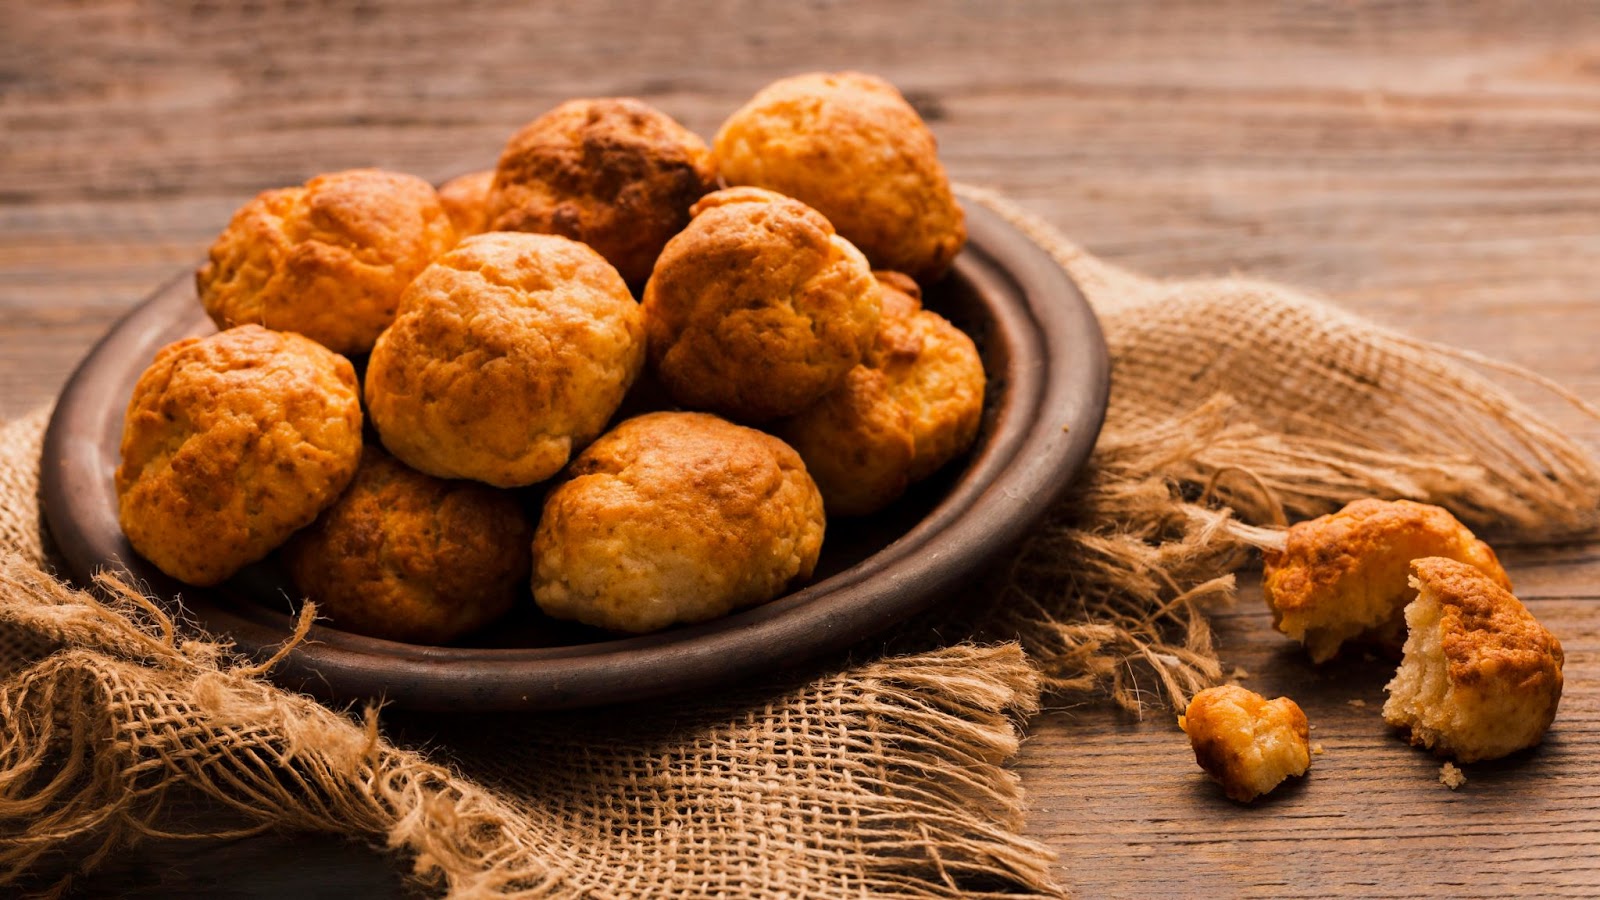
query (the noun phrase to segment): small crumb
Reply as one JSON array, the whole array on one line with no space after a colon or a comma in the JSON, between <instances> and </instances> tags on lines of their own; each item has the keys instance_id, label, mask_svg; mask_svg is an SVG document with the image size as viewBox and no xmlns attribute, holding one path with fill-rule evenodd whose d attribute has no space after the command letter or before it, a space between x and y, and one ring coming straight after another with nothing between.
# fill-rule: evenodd
<instances>
[{"instance_id":1,"label":"small crumb","mask_svg":"<svg viewBox=\"0 0 1600 900\"><path fill-rule=\"evenodd\" d=\"M1230 677L1237 680L1244 680L1252 677L1251 673L1242 666L1236 666L1231 673Z\"/></svg>"},{"instance_id":2,"label":"small crumb","mask_svg":"<svg viewBox=\"0 0 1600 900\"><path fill-rule=\"evenodd\" d=\"M1062 427L1062 432L1070 432L1070 424L1064 424Z\"/></svg>"},{"instance_id":3,"label":"small crumb","mask_svg":"<svg viewBox=\"0 0 1600 900\"><path fill-rule=\"evenodd\" d=\"M1324 752L1324 746L1319 742L1312 744L1310 750L1313 755L1322 755Z\"/></svg>"},{"instance_id":4,"label":"small crumb","mask_svg":"<svg viewBox=\"0 0 1600 900\"><path fill-rule=\"evenodd\" d=\"M1363 699L1352 699L1347 701L1348 705L1357 708L1364 708L1367 706L1367 702Z\"/></svg>"},{"instance_id":5,"label":"small crumb","mask_svg":"<svg viewBox=\"0 0 1600 900\"><path fill-rule=\"evenodd\" d=\"M1439 781L1453 791L1458 789L1466 783L1467 779L1463 771L1451 762L1446 761L1441 768L1439 776Z\"/></svg>"},{"instance_id":6,"label":"small crumb","mask_svg":"<svg viewBox=\"0 0 1600 900\"><path fill-rule=\"evenodd\" d=\"M1318 727L1316 724L1309 724L1308 727L1309 731L1316 731Z\"/></svg>"}]
</instances>

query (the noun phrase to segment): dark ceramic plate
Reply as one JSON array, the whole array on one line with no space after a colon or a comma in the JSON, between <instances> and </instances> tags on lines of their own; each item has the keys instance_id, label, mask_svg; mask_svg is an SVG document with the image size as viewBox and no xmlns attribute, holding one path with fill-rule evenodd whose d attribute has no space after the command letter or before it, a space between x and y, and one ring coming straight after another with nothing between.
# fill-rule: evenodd
<instances>
[{"instance_id":1,"label":"dark ceramic plate","mask_svg":"<svg viewBox=\"0 0 1600 900\"><path fill-rule=\"evenodd\" d=\"M442 710L567 708L636 700L733 682L859 643L933 604L1019 540L1079 471L1092 448L1104 415L1109 386L1108 356L1096 319L1070 278L1040 247L985 207L968 206L969 242L950 275L928 292L926 305L950 318L977 341L991 382L976 448L876 517L830 522L818 573L810 584L767 604L706 624L624 639L546 620L531 609L456 647L419 646L363 637L320 625L274 672L287 685L340 701L381 696L404 707ZM129 574L205 629L230 637L239 649L260 658L274 651L292 630L292 590L269 560L213 589L176 584L134 553L119 530L113 481L124 411L134 383L159 348L179 338L213 332L186 275L160 289L113 327L76 370L60 398L44 442L42 490L46 519L73 578L84 584L100 568Z\"/></svg>"}]
</instances>

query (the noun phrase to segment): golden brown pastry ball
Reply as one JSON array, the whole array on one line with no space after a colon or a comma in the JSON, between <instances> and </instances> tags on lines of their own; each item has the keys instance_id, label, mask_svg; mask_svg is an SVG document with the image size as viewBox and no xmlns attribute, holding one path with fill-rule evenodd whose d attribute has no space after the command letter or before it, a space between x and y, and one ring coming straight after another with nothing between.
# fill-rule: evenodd
<instances>
[{"instance_id":1,"label":"golden brown pastry ball","mask_svg":"<svg viewBox=\"0 0 1600 900\"><path fill-rule=\"evenodd\" d=\"M285 547L284 558L297 588L318 604L318 612L339 629L386 639L425 644L444 644L478 629L507 612L524 593L531 568L530 542L533 530L518 501L509 494L473 482L443 480L414 471L375 446L366 447L356 476L344 494L309 527L296 534Z\"/></svg>"},{"instance_id":2,"label":"golden brown pastry ball","mask_svg":"<svg viewBox=\"0 0 1600 900\"><path fill-rule=\"evenodd\" d=\"M702 413L660 412L629 419L598 440L570 466L570 479L549 493L533 544L535 601L547 614L610 629L639 633L710 619L779 596L792 581L811 576L825 533L822 500L797 453L775 437Z\"/></svg>"},{"instance_id":3,"label":"golden brown pastry ball","mask_svg":"<svg viewBox=\"0 0 1600 900\"><path fill-rule=\"evenodd\" d=\"M664 250L644 292L651 364L663 385L682 406L717 412L738 420L760 422L801 412L838 386L871 346L879 321L879 291L864 256L835 232L825 217L796 200L756 188L738 188L711 193L694 206L692 222Z\"/></svg>"},{"instance_id":4,"label":"golden brown pastry ball","mask_svg":"<svg viewBox=\"0 0 1600 900\"><path fill-rule=\"evenodd\" d=\"M210 249L209 260L196 272L197 289L205 309L220 329L249 323L300 333L342 354L364 354L394 317L401 293L415 276L456 242L455 232L433 186L413 176L368 168L316 176L303 186L264 192L240 209Z\"/></svg>"},{"instance_id":5,"label":"golden brown pastry ball","mask_svg":"<svg viewBox=\"0 0 1600 900\"><path fill-rule=\"evenodd\" d=\"M917 113L891 84L875 76L847 72L802 74L769 84L725 122L713 141L717 163L726 182L768 188L799 199L823 213L843 235L863 251L875 267L907 272L922 280L941 275L967 239L963 213L953 196L931 132Z\"/></svg>"},{"instance_id":6,"label":"golden brown pastry ball","mask_svg":"<svg viewBox=\"0 0 1600 900\"><path fill-rule=\"evenodd\" d=\"M1512 586L1493 551L1443 508L1414 502L1361 499L1332 514L1296 524L1288 530L1286 550L1266 553L1263 590L1279 631L1303 643L1316 663L1333 658L1344 641L1362 637L1397 646L1404 632L1403 610L1415 595L1406 578L1411 560L1438 555L1476 566L1508 590Z\"/></svg>"},{"instance_id":7,"label":"golden brown pastry ball","mask_svg":"<svg viewBox=\"0 0 1600 900\"><path fill-rule=\"evenodd\" d=\"M1390 695L1383 709L1388 724L1409 730L1411 742L1463 763L1497 758L1539 743L1555 716L1562 692L1564 656L1562 646L1507 589L1476 567L1435 556L1411 562L1412 584L1418 595L1404 610L1408 631L1402 664L1386 689Z\"/></svg>"},{"instance_id":8,"label":"golden brown pastry ball","mask_svg":"<svg viewBox=\"0 0 1600 900\"><path fill-rule=\"evenodd\" d=\"M356 377L350 362L302 336L246 325L203 338L183 339L162 349L137 382L126 415L116 478L121 526L133 548L173 578L198 586L214 585L267 554L333 502L355 474L362 447L362 421Z\"/></svg>"},{"instance_id":9,"label":"golden brown pastry ball","mask_svg":"<svg viewBox=\"0 0 1600 900\"><path fill-rule=\"evenodd\" d=\"M876 272L882 291L882 315L875 343L861 364L853 368L842 385L805 411L783 423L779 432L801 455L821 491L831 515L865 515L883 508L902 494L909 484L928 476L969 447L977 434L986 382L981 360L971 339L936 313L922 309L916 283L900 273Z\"/></svg>"},{"instance_id":10,"label":"golden brown pastry ball","mask_svg":"<svg viewBox=\"0 0 1600 900\"><path fill-rule=\"evenodd\" d=\"M716 176L712 154L700 138L648 104L630 97L569 100L524 127L510 140L500 158L489 200L489 225L492 229L557 234L588 243L612 263L629 283L643 283L667 241L688 223L690 205L715 186Z\"/></svg>"},{"instance_id":11,"label":"golden brown pastry ball","mask_svg":"<svg viewBox=\"0 0 1600 900\"><path fill-rule=\"evenodd\" d=\"M1269 701L1257 693L1238 686L1228 685L1205 689L1194 696L1178 724L1189 737L1198 764L1223 787L1226 797L1245 804L1269 792L1289 776L1303 776L1310 767L1309 726L1302 709L1287 696Z\"/></svg>"},{"instance_id":12,"label":"golden brown pastry ball","mask_svg":"<svg viewBox=\"0 0 1600 900\"><path fill-rule=\"evenodd\" d=\"M572 454L599 434L638 374L645 360L643 314L615 269L589 247L559 236L494 232L468 238L422 273L405 292L399 316L373 348L364 385L370 417L388 451L413 468L442 478L471 478L504 488L532 484L557 474Z\"/></svg>"},{"instance_id":13,"label":"golden brown pastry ball","mask_svg":"<svg viewBox=\"0 0 1600 900\"><path fill-rule=\"evenodd\" d=\"M458 240L487 231L488 199L496 171L490 169L461 175L448 181L438 189L439 199L457 234Z\"/></svg>"}]
</instances>

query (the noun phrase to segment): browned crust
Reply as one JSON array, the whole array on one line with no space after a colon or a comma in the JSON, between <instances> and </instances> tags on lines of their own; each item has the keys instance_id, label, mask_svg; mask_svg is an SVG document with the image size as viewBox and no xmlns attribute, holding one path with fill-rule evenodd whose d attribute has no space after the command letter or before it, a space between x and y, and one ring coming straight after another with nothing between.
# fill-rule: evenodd
<instances>
[{"instance_id":1,"label":"browned crust","mask_svg":"<svg viewBox=\"0 0 1600 900\"><path fill-rule=\"evenodd\" d=\"M1454 686L1471 687L1494 681L1517 693L1560 697L1563 681L1564 652L1559 640L1542 625L1515 596L1474 567L1444 558L1425 558L1414 561L1411 568L1423 586L1441 604L1441 644L1449 664L1449 677Z\"/></svg>"},{"instance_id":2,"label":"browned crust","mask_svg":"<svg viewBox=\"0 0 1600 900\"><path fill-rule=\"evenodd\" d=\"M549 614L622 631L647 632L678 623L702 621L779 595L792 580L810 577L819 556L824 531L822 501L798 454L775 437L702 413L660 412L629 419L595 442L568 469L566 480L549 493L534 542L534 596Z\"/></svg>"},{"instance_id":3,"label":"browned crust","mask_svg":"<svg viewBox=\"0 0 1600 900\"><path fill-rule=\"evenodd\" d=\"M319 612L342 630L393 640L427 644L446 643L480 628L509 610L522 595L531 569L532 525L513 496L472 482L437 479L407 467L377 447L367 445L355 479L337 502L285 546L284 557L296 586L319 605Z\"/></svg>"},{"instance_id":4,"label":"browned crust","mask_svg":"<svg viewBox=\"0 0 1600 900\"><path fill-rule=\"evenodd\" d=\"M387 449L410 466L442 478L470 478L501 487L528 485L554 476L574 453L599 435L642 368L645 353L643 314L614 268L589 247L559 236L493 232L468 238L419 276L406 292L401 313L376 344L368 365L365 388L369 414Z\"/></svg>"},{"instance_id":5,"label":"browned crust","mask_svg":"<svg viewBox=\"0 0 1600 900\"><path fill-rule=\"evenodd\" d=\"M921 309L920 291L913 280L901 273L877 271L883 313L873 346L840 386L810 408L780 424L778 432L800 452L823 494L830 514L856 516L879 511L902 494L908 485L928 476L969 447L976 438L982 410L986 375L973 341L937 314Z\"/></svg>"},{"instance_id":6,"label":"browned crust","mask_svg":"<svg viewBox=\"0 0 1600 900\"><path fill-rule=\"evenodd\" d=\"M784 78L765 87L723 124L713 143L719 166L728 183L762 186L802 200L828 216L840 233L859 247L876 266L928 279L940 276L967 239L963 213L951 192L932 132L895 87L882 79L857 72L816 73Z\"/></svg>"},{"instance_id":7,"label":"browned crust","mask_svg":"<svg viewBox=\"0 0 1600 900\"><path fill-rule=\"evenodd\" d=\"M438 193L440 201L456 230L458 239L488 231L488 200L495 176L495 170L487 169L458 176L448 181L439 188Z\"/></svg>"},{"instance_id":8,"label":"browned crust","mask_svg":"<svg viewBox=\"0 0 1600 900\"><path fill-rule=\"evenodd\" d=\"M196 288L203 305L220 329L249 323L302 334L342 354L365 353L394 316L403 290L418 273L455 243L456 233L432 185L412 176L372 169L359 169L319 175L302 186L264 192L241 208L212 245L207 262L196 271Z\"/></svg>"},{"instance_id":9,"label":"browned crust","mask_svg":"<svg viewBox=\"0 0 1600 900\"><path fill-rule=\"evenodd\" d=\"M1254 745L1254 726L1262 722L1309 749L1309 723L1302 709L1291 699L1282 697L1269 701L1257 693L1235 685L1223 685L1201 691L1194 696L1180 720L1180 727L1188 734L1197 763L1223 786L1226 796L1240 802L1248 802L1258 796L1255 774L1247 755ZM1247 721L1239 722L1235 708L1242 711Z\"/></svg>"},{"instance_id":10,"label":"browned crust","mask_svg":"<svg viewBox=\"0 0 1600 900\"><path fill-rule=\"evenodd\" d=\"M632 97L569 100L516 132L502 153L488 200L488 226L497 230L529 231L561 235L589 244L611 262L629 283L644 283L665 243L689 221L691 204L715 187L716 175L712 154L701 139L658 110Z\"/></svg>"},{"instance_id":11,"label":"browned crust","mask_svg":"<svg viewBox=\"0 0 1600 900\"><path fill-rule=\"evenodd\" d=\"M643 294L650 360L663 386L685 407L713 411L741 421L762 422L800 412L837 387L873 343L879 320L879 290L864 257L835 233L825 217L796 200L758 189L745 188L715 192L698 202L690 225L668 243Z\"/></svg>"},{"instance_id":12,"label":"browned crust","mask_svg":"<svg viewBox=\"0 0 1600 900\"><path fill-rule=\"evenodd\" d=\"M302 336L246 325L203 338L185 339L163 348L136 384L126 414L116 479L121 525L133 548L174 578L195 585L214 585L267 554L333 502L353 477L361 451L361 413L355 374L350 362Z\"/></svg>"}]
</instances>

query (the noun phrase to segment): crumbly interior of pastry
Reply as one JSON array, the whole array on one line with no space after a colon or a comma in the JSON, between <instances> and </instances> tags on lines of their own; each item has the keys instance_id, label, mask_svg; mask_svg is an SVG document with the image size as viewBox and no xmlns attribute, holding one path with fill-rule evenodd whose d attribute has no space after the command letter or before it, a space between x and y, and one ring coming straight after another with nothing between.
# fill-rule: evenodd
<instances>
[{"instance_id":1,"label":"crumbly interior of pastry","mask_svg":"<svg viewBox=\"0 0 1600 900\"><path fill-rule=\"evenodd\" d=\"M1304 713L1294 701L1284 696L1271 701L1243 687L1228 685L1203 690L1193 698L1178 724L1189 736L1198 764L1221 784L1228 798L1247 803L1270 791L1287 778L1305 775L1310 766L1309 727Z\"/></svg>"},{"instance_id":2,"label":"crumbly interior of pastry","mask_svg":"<svg viewBox=\"0 0 1600 900\"><path fill-rule=\"evenodd\" d=\"M1404 633L1403 608L1416 595L1407 582L1410 561L1425 557L1446 557L1472 565L1509 590L1510 582L1493 551L1443 508L1414 502L1362 499L1333 514L1294 525L1288 533L1285 551L1267 554L1263 590L1278 630L1304 644L1313 660L1320 663L1334 657L1346 642L1360 639L1398 647Z\"/></svg>"},{"instance_id":3,"label":"crumbly interior of pastry","mask_svg":"<svg viewBox=\"0 0 1600 900\"><path fill-rule=\"evenodd\" d=\"M1497 758L1539 743L1553 720L1561 695L1563 652L1559 642L1509 593L1473 568L1444 558L1416 560L1412 584L1419 594L1404 610L1408 631L1402 663L1386 689L1390 695L1383 709L1386 722L1409 732L1411 742L1462 763Z\"/></svg>"}]
</instances>

